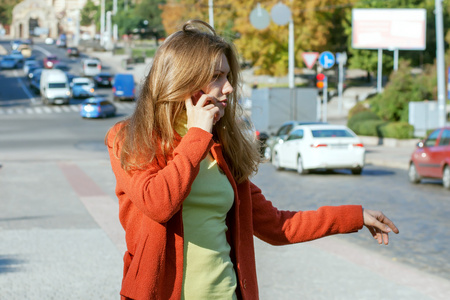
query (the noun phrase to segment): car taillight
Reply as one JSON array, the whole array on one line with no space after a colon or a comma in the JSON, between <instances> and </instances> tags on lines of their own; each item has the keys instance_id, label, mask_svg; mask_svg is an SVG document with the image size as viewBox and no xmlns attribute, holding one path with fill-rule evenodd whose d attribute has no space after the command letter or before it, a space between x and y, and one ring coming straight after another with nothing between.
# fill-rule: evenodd
<instances>
[{"instance_id":1,"label":"car taillight","mask_svg":"<svg viewBox=\"0 0 450 300\"><path fill-rule=\"evenodd\" d=\"M326 147L329 145L325 144L311 144L310 146L313 148Z\"/></svg>"},{"instance_id":2,"label":"car taillight","mask_svg":"<svg viewBox=\"0 0 450 300\"><path fill-rule=\"evenodd\" d=\"M99 114L101 111L101 106L99 106L97 108Z\"/></svg>"},{"instance_id":3,"label":"car taillight","mask_svg":"<svg viewBox=\"0 0 450 300\"><path fill-rule=\"evenodd\" d=\"M98 70L101 70L101 65L99 63L97 66Z\"/></svg>"},{"instance_id":4,"label":"car taillight","mask_svg":"<svg viewBox=\"0 0 450 300\"><path fill-rule=\"evenodd\" d=\"M257 130L256 129L255 134L257 139L259 140L260 136L260 132Z\"/></svg>"},{"instance_id":5,"label":"car taillight","mask_svg":"<svg viewBox=\"0 0 450 300\"><path fill-rule=\"evenodd\" d=\"M361 143L356 143L358 144L353 144L354 147L363 147L365 146Z\"/></svg>"}]
</instances>

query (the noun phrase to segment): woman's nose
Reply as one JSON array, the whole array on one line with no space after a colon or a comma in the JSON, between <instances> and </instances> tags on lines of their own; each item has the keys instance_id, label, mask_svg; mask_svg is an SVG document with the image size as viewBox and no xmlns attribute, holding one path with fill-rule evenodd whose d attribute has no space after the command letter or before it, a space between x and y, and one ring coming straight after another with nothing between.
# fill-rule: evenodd
<instances>
[{"instance_id":1,"label":"woman's nose","mask_svg":"<svg viewBox=\"0 0 450 300\"><path fill-rule=\"evenodd\" d=\"M226 95L231 94L233 91L234 90L232 86L228 80L227 80L224 85L222 91L223 94Z\"/></svg>"}]
</instances>

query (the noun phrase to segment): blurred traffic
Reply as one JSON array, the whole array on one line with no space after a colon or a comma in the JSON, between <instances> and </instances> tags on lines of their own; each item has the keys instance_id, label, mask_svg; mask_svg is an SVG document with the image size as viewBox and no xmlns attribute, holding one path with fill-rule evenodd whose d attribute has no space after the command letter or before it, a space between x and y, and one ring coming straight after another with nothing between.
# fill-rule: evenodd
<instances>
[{"instance_id":1,"label":"blurred traffic","mask_svg":"<svg viewBox=\"0 0 450 300\"><path fill-rule=\"evenodd\" d=\"M5 72L15 72L10 75L19 76L24 84L23 88L28 90L37 103L45 106L62 105L80 105L80 113L83 118L100 117L110 117L116 114L117 109L112 102L124 101L133 102L136 98L136 85L134 75L117 73L109 66L103 66L100 59L82 52L78 47L70 45L63 35L56 40L47 39L43 40L15 39L8 43L2 42L0 46L4 51L0 58L0 71ZM95 110L90 110L95 106Z\"/></svg>"}]
</instances>

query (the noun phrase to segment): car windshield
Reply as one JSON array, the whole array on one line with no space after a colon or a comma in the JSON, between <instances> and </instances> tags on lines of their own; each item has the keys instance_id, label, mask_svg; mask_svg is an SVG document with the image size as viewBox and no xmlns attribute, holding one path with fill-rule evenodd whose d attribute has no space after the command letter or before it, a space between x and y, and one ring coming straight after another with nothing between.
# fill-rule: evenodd
<instances>
[{"instance_id":1,"label":"car windshield","mask_svg":"<svg viewBox=\"0 0 450 300\"><path fill-rule=\"evenodd\" d=\"M350 138L354 137L350 132L344 129L322 129L320 130L312 130L312 133L313 137L318 138L330 138L339 137Z\"/></svg>"},{"instance_id":2,"label":"car windshield","mask_svg":"<svg viewBox=\"0 0 450 300\"><path fill-rule=\"evenodd\" d=\"M85 86L90 84L86 82L85 82L78 82L73 84L76 86Z\"/></svg>"},{"instance_id":3,"label":"car windshield","mask_svg":"<svg viewBox=\"0 0 450 300\"><path fill-rule=\"evenodd\" d=\"M14 58L10 57L7 57L3 58L3 61L14 61Z\"/></svg>"},{"instance_id":4,"label":"car windshield","mask_svg":"<svg viewBox=\"0 0 450 300\"><path fill-rule=\"evenodd\" d=\"M49 86L49 88L64 88L66 87L66 83L50 83Z\"/></svg>"},{"instance_id":5,"label":"car windshield","mask_svg":"<svg viewBox=\"0 0 450 300\"><path fill-rule=\"evenodd\" d=\"M88 63L87 66L90 67L97 67L97 64L95 63Z\"/></svg>"}]
</instances>

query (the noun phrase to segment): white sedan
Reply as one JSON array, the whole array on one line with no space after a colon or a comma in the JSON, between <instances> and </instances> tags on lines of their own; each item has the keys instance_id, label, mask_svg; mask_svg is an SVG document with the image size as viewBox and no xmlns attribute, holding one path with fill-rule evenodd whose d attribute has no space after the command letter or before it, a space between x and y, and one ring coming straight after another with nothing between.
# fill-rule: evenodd
<instances>
[{"instance_id":1,"label":"white sedan","mask_svg":"<svg viewBox=\"0 0 450 300\"><path fill-rule=\"evenodd\" d=\"M361 141L354 132L347 127L342 125L322 124L324 125L303 125L294 127L286 138L274 146L274 155L271 163L279 170L283 168L296 169L299 174L306 174L309 170L320 169L350 169L353 174L361 174L363 168L365 163L365 148Z\"/></svg>"}]
</instances>

